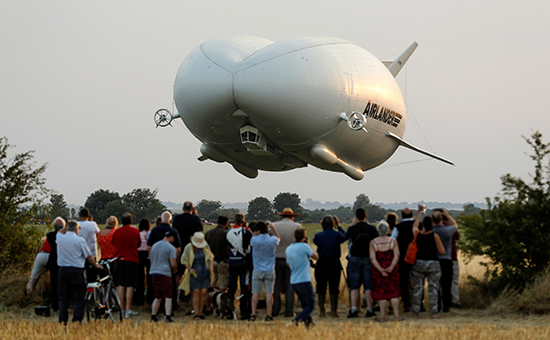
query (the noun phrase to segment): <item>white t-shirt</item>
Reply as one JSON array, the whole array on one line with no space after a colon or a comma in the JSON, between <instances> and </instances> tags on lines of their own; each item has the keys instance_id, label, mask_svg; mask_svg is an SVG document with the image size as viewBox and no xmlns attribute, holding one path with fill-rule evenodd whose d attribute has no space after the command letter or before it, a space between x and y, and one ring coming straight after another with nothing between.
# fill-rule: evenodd
<instances>
[{"instance_id":1,"label":"white t-shirt","mask_svg":"<svg viewBox=\"0 0 550 340\"><path fill-rule=\"evenodd\" d=\"M81 229L78 234L78 236L84 238L88 247L91 252L93 257L97 259L97 236L100 230L96 222L92 221L78 221L79 225L80 225Z\"/></svg>"}]
</instances>

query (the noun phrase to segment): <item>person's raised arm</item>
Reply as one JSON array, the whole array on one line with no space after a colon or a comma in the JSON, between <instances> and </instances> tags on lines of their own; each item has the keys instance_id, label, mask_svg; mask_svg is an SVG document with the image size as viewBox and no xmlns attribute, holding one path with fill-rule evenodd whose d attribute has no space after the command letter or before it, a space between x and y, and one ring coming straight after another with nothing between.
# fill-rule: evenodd
<instances>
[{"instance_id":1,"label":"person's raised arm","mask_svg":"<svg viewBox=\"0 0 550 340\"><path fill-rule=\"evenodd\" d=\"M311 257L313 260L318 260L319 258L319 256L317 252L311 248L313 251L313 255L312 253Z\"/></svg>"},{"instance_id":2,"label":"person's raised arm","mask_svg":"<svg viewBox=\"0 0 550 340\"><path fill-rule=\"evenodd\" d=\"M269 224L268 222L268 226L273 233L273 236L277 237L279 240L280 242L280 236L277 230L276 229L274 224L270 222Z\"/></svg>"},{"instance_id":3,"label":"person's raised arm","mask_svg":"<svg viewBox=\"0 0 550 340\"><path fill-rule=\"evenodd\" d=\"M417 211L417 216L415 219L412 229L413 235L417 235L415 234L419 231L419 227L421 219L423 212L420 210Z\"/></svg>"},{"instance_id":4,"label":"person's raised arm","mask_svg":"<svg viewBox=\"0 0 550 340\"><path fill-rule=\"evenodd\" d=\"M446 209L443 208L443 215L447 218L449 225L454 225L457 229L458 227L458 226L456 222Z\"/></svg>"}]
</instances>

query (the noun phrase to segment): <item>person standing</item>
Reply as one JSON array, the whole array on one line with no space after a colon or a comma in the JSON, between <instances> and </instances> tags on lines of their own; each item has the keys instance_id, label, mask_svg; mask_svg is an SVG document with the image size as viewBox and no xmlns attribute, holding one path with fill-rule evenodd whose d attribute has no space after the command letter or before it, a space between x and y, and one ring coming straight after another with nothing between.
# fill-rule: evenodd
<instances>
[{"instance_id":1,"label":"person standing","mask_svg":"<svg viewBox=\"0 0 550 340\"><path fill-rule=\"evenodd\" d=\"M114 272L114 281L121 304L122 311L126 319L139 314L132 310L131 307L133 297L134 289L137 285L139 265L138 250L137 250L141 243L141 238L138 229L132 226L132 215L126 212L121 219L123 226L119 228L113 233L112 243L116 250L116 257L123 257L115 263Z\"/></svg>"},{"instance_id":2,"label":"person standing","mask_svg":"<svg viewBox=\"0 0 550 340\"><path fill-rule=\"evenodd\" d=\"M274 223L280 237L280 242L276 249L276 257L275 272L276 278L274 290L274 297L273 316L278 316L282 308L281 297L283 286L286 287L285 303L286 307L285 312L285 317L294 317L294 292L291 284L290 283L290 270L286 262L286 248L295 241L294 234L297 229L301 227L301 225L293 220L300 215L298 213L294 213L292 209L287 207L283 209L283 212L277 213L283 218L279 221Z\"/></svg>"},{"instance_id":3,"label":"person standing","mask_svg":"<svg viewBox=\"0 0 550 340\"><path fill-rule=\"evenodd\" d=\"M228 244L226 236L226 232L229 227L229 218L225 215L220 215L218 218L216 227L210 230L205 233L205 238L214 256L213 271L213 277L211 286L217 288L222 291L227 291L229 282L228 261L229 259L228 250Z\"/></svg>"},{"instance_id":4,"label":"person standing","mask_svg":"<svg viewBox=\"0 0 550 340\"><path fill-rule=\"evenodd\" d=\"M166 211L161 214L160 221L161 223L152 229L149 235L147 242L147 251L150 252L151 247L157 242L163 240L164 237L167 231L172 230L177 230L171 227L170 224L172 220L172 214L168 211ZM174 290L173 293L173 297L176 297L176 301L173 301L173 310L177 307L176 303L177 299L177 273L172 274L172 285ZM173 244L176 249L176 258L179 258L181 251L181 243L180 239L179 232ZM148 289L148 298L154 296L153 291ZM151 282L151 288L152 286L151 276L149 274L148 282Z\"/></svg>"},{"instance_id":5,"label":"person standing","mask_svg":"<svg viewBox=\"0 0 550 340\"><path fill-rule=\"evenodd\" d=\"M240 307L241 319L245 320L249 319L251 311L250 280L249 272L251 264L247 258L250 252L250 242L252 235L251 231L246 227L245 216L241 213L236 213L234 221L234 225L226 234L229 249L228 253L229 257L229 292L230 299L233 303L236 291L239 284L242 296L240 299Z\"/></svg>"},{"instance_id":6,"label":"person standing","mask_svg":"<svg viewBox=\"0 0 550 340\"><path fill-rule=\"evenodd\" d=\"M351 243L350 254L348 261L348 267L351 301L351 310L347 318L354 318L358 317L358 313L357 308L359 304L360 296L359 288L363 287L367 304L367 310L366 317L371 317L375 315L371 296L372 265L369 252L371 239L372 240L379 236L376 227L366 223L367 214L364 208L357 208L355 215L355 224L348 228L345 239L349 239Z\"/></svg>"},{"instance_id":7,"label":"person standing","mask_svg":"<svg viewBox=\"0 0 550 340\"><path fill-rule=\"evenodd\" d=\"M55 312L59 309L58 300L58 275L59 267L57 263L57 248L56 237L59 231L63 230L64 234L66 230L66 223L64 219L60 217L58 217L53 221L54 231L49 232L46 236L47 240L50 245L50 253L47 264L47 267L50 271L51 298L52 302L52 308Z\"/></svg>"},{"instance_id":8,"label":"person standing","mask_svg":"<svg viewBox=\"0 0 550 340\"><path fill-rule=\"evenodd\" d=\"M172 280L172 274L177 270L176 261L176 249L173 245L178 235L176 231L172 229L166 232L163 240L157 242L151 247L150 258L151 263L150 274L152 277L152 283L155 294L155 298L152 304L152 312L151 321L158 322L158 314L162 298L165 298L165 322L170 323L174 322L171 318L173 293Z\"/></svg>"},{"instance_id":9,"label":"person standing","mask_svg":"<svg viewBox=\"0 0 550 340\"><path fill-rule=\"evenodd\" d=\"M98 242L101 252L101 259L110 259L115 257L116 250L112 243L112 238L118 226L118 219L114 216L110 216L106 221L105 229L101 230L98 236Z\"/></svg>"},{"instance_id":10,"label":"person standing","mask_svg":"<svg viewBox=\"0 0 550 340\"><path fill-rule=\"evenodd\" d=\"M317 261L315 270L316 288L320 313L320 317L326 317L325 305L327 286L328 284L331 304L331 317L338 317L337 311L338 305L339 288L342 268L340 260L341 254L341 244L346 240L344 231L338 224L338 231L334 230L335 219L332 216L328 215L322 219L321 224L324 231L317 233L314 237L313 242L317 247L317 251L319 255L319 260Z\"/></svg>"},{"instance_id":11,"label":"person standing","mask_svg":"<svg viewBox=\"0 0 550 340\"><path fill-rule=\"evenodd\" d=\"M372 240L370 244L370 257L373 266L372 275L372 299L378 301L380 308L380 313L379 322L386 322L386 301L390 299L393 310L395 321L404 321L399 315L399 308L398 308L400 292L399 281L399 274L397 265L399 258L399 249L396 240L387 236L389 229L389 225L383 221L378 224L378 228L380 236Z\"/></svg>"},{"instance_id":12,"label":"person standing","mask_svg":"<svg viewBox=\"0 0 550 340\"><path fill-rule=\"evenodd\" d=\"M196 232L191 241L184 249L181 259L181 263L186 267L186 271L179 289L192 293L193 299L194 320L204 320L203 308L206 301L206 295L207 289L210 285L210 274L214 257L210 250L202 232Z\"/></svg>"},{"instance_id":13,"label":"person standing","mask_svg":"<svg viewBox=\"0 0 550 340\"><path fill-rule=\"evenodd\" d=\"M400 254L398 264L400 282L401 298L405 312L411 312L411 303L410 286L411 288L410 279L412 265L404 261L408 247L414 238L413 231L414 218L412 209L406 207L401 211L402 220L392 231L391 237L397 240Z\"/></svg>"},{"instance_id":14,"label":"person standing","mask_svg":"<svg viewBox=\"0 0 550 340\"><path fill-rule=\"evenodd\" d=\"M311 275L310 258L316 261L319 257L307 242L306 231L304 228L300 227L295 232L295 242L286 248L286 260L291 271L290 282L294 291L297 295L302 307L302 310L293 321L297 324L303 321L307 328L313 324L311 314L315 306L315 294L311 283L312 279Z\"/></svg>"},{"instance_id":15,"label":"person standing","mask_svg":"<svg viewBox=\"0 0 550 340\"><path fill-rule=\"evenodd\" d=\"M428 216L424 217L422 224L423 228L419 231L420 222L423 211L419 209L418 217L415 221L413 227L413 232L416 237L417 248L416 261L412 268L412 274L414 286L413 293L413 301L412 308L413 314L417 319L420 312L424 293L424 284L426 277L428 281L428 289L431 313L433 319L439 319L439 314L438 297L440 285L441 273L439 258L440 255L445 253L445 249L438 235L433 232L433 228L432 219Z\"/></svg>"},{"instance_id":16,"label":"person standing","mask_svg":"<svg viewBox=\"0 0 550 340\"><path fill-rule=\"evenodd\" d=\"M141 243L138 249L139 268L138 273L138 280L134 298L135 305L140 306L144 305L145 301L145 289L146 285L145 282L150 268L149 254L147 250L147 234L151 227L150 221L146 218L142 218L139 223L138 229L140 235Z\"/></svg>"},{"instance_id":17,"label":"person standing","mask_svg":"<svg viewBox=\"0 0 550 340\"><path fill-rule=\"evenodd\" d=\"M256 312L262 287L263 285L266 298L266 306L267 312L265 321L273 321L272 315L273 299L273 291L275 279L275 270L276 248L280 240L279 234L273 224L267 224L264 222L256 222L254 234L251 240L252 252L254 267L252 275L252 312L251 321L255 321L256 317ZM268 235L268 228L272 231L273 236Z\"/></svg>"},{"instance_id":18,"label":"person standing","mask_svg":"<svg viewBox=\"0 0 550 340\"><path fill-rule=\"evenodd\" d=\"M86 287L86 279L84 273L84 266L86 261L90 263L94 268L103 269L103 267L97 264L93 256L84 239L77 236L79 232L79 226L78 222L71 220L67 225L67 229L65 233L62 231L56 234L57 254L57 264L59 268L58 277L59 323L67 324L68 318L68 309L71 299L74 297L73 322L81 322L84 315L84 311Z\"/></svg>"},{"instance_id":19,"label":"person standing","mask_svg":"<svg viewBox=\"0 0 550 340\"><path fill-rule=\"evenodd\" d=\"M80 219L79 224L81 228L78 235L84 239L94 258L97 262L98 256L98 245L97 238L100 230L96 222L92 221L92 218L88 209L86 208L82 208L79 213L79 217ZM97 281L97 272L88 264L86 264L86 274L88 282L93 282Z\"/></svg>"},{"instance_id":20,"label":"person standing","mask_svg":"<svg viewBox=\"0 0 550 340\"><path fill-rule=\"evenodd\" d=\"M194 215L195 208L192 202L186 201L183 206L183 213L174 216L172 222L172 227L178 231L179 236L182 250L189 244L191 239L196 232L203 232L203 227L201 219L195 214ZM178 263L178 268L177 279L178 283L185 271L185 267L180 263Z\"/></svg>"},{"instance_id":21,"label":"person standing","mask_svg":"<svg viewBox=\"0 0 550 340\"><path fill-rule=\"evenodd\" d=\"M453 274L453 266L451 253L452 249L452 240L453 234L457 231L456 222L449 214L446 209L441 209L443 212L435 210L432 215L433 226L433 232L438 235L445 249L445 253L439 255L439 262L441 270L440 289L440 300L442 301L443 309L442 307L444 313L449 312L452 305L452 297L451 293ZM443 217L447 218L448 222L447 226L443 224Z\"/></svg>"}]
</instances>

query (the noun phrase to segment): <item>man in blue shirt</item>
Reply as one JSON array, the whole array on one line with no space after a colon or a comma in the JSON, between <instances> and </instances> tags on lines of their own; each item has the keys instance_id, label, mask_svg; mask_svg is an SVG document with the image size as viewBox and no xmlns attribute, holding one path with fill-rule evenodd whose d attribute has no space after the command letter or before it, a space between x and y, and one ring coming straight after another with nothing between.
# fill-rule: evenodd
<instances>
[{"instance_id":1,"label":"man in blue shirt","mask_svg":"<svg viewBox=\"0 0 550 340\"><path fill-rule=\"evenodd\" d=\"M256 317L256 311L262 286L264 286L264 290L266 295L266 301L267 315L264 321L273 321L272 315L273 299L273 292L275 276L275 270L276 248L280 241L279 234L272 223L269 224L269 229L271 229L273 236L268 235L268 225L264 222L258 222L255 226L255 230L250 243L252 247L252 254L254 266L252 277L252 310L251 321L255 321Z\"/></svg>"},{"instance_id":2,"label":"man in blue shirt","mask_svg":"<svg viewBox=\"0 0 550 340\"><path fill-rule=\"evenodd\" d=\"M331 315L333 318L338 317L337 311L340 280L342 267L340 262L341 250L341 245L346 239L344 230L339 226L337 217L333 217L328 215L322 219L321 223L323 231L315 235L313 242L317 246L317 250L319 255L319 259L316 264L315 272L316 284L316 290L318 298L318 302L320 311L320 317L326 317L325 304L327 285L328 283L331 301ZM338 225L338 232L334 228L334 224Z\"/></svg>"},{"instance_id":3,"label":"man in blue shirt","mask_svg":"<svg viewBox=\"0 0 550 340\"><path fill-rule=\"evenodd\" d=\"M311 248L307 242L305 229L301 227L295 231L295 238L296 242L287 247L285 253L286 257L286 261L291 270L290 282L302 305L302 310L292 322L298 323L303 321L308 328L313 322L311 315L315 305L315 294L313 290L310 262L310 257L315 260L319 258L318 254Z\"/></svg>"},{"instance_id":4,"label":"man in blue shirt","mask_svg":"<svg viewBox=\"0 0 550 340\"><path fill-rule=\"evenodd\" d=\"M93 256L84 239L78 236L79 225L75 220L68 221L66 233L62 230L56 235L57 251L57 263L59 267L58 276L59 322L67 324L68 318L68 309L71 298L74 294L74 299L73 322L77 321L81 322L84 315L84 309L86 289L86 279L84 275L84 268L86 260L94 267L100 269L104 268L97 264Z\"/></svg>"}]
</instances>

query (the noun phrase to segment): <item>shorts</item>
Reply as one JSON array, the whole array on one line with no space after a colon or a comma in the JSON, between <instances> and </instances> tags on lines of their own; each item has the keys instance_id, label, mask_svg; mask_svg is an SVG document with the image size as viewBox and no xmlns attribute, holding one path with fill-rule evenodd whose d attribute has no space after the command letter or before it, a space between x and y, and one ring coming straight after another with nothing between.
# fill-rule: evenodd
<instances>
[{"instance_id":1,"label":"shorts","mask_svg":"<svg viewBox=\"0 0 550 340\"><path fill-rule=\"evenodd\" d=\"M35 259L30 277L33 279L37 279L41 277L47 270L47 264L49 257L50 254L45 252L39 252L36 257Z\"/></svg>"},{"instance_id":2,"label":"shorts","mask_svg":"<svg viewBox=\"0 0 550 340\"><path fill-rule=\"evenodd\" d=\"M359 289L362 284L364 290L371 290L372 266L371 261L369 257L350 257L348 261L348 274L349 280L350 290L354 290Z\"/></svg>"},{"instance_id":3,"label":"shorts","mask_svg":"<svg viewBox=\"0 0 550 340\"><path fill-rule=\"evenodd\" d=\"M128 261L120 261L115 263L114 272L114 286L131 287L137 287L139 267L139 264L134 262Z\"/></svg>"},{"instance_id":4,"label":"shorts","mask_svg":"<svg viewBox=\"0 0 550 340\"><path fill-rule=\"evenodd\" d=\"M264 291L267 295L273 293L274 284L275 280L275 271L261 271L253 270L252 275L252 288L251 290L252 294L261 294L262 284L264 287Z\"/></svg>"},{"instance_id":5,"label":"shorts","mask_svg":"<svg viewBox=\"0 0 550 340\"><path fill-rule=\"evenodd\" d=\"M155 299L160 299L164 298L171 299L173 296L173 292L172 277L161 275L157 276L153 275L152 278L153 288L155 295Z\"/></svg>"},{"instance_id":6,"label":"shorts","mask_svg":"<svg viewBox=\"0 0 550 340\"><path fill-rule=\"evenodd\" d=\"M211 286L218 288L223 291L227 289L229 285L229 278L228 263L222 261L218 262L214 261L213 266L213 273Z\"/></svg>"}]
</instances>

